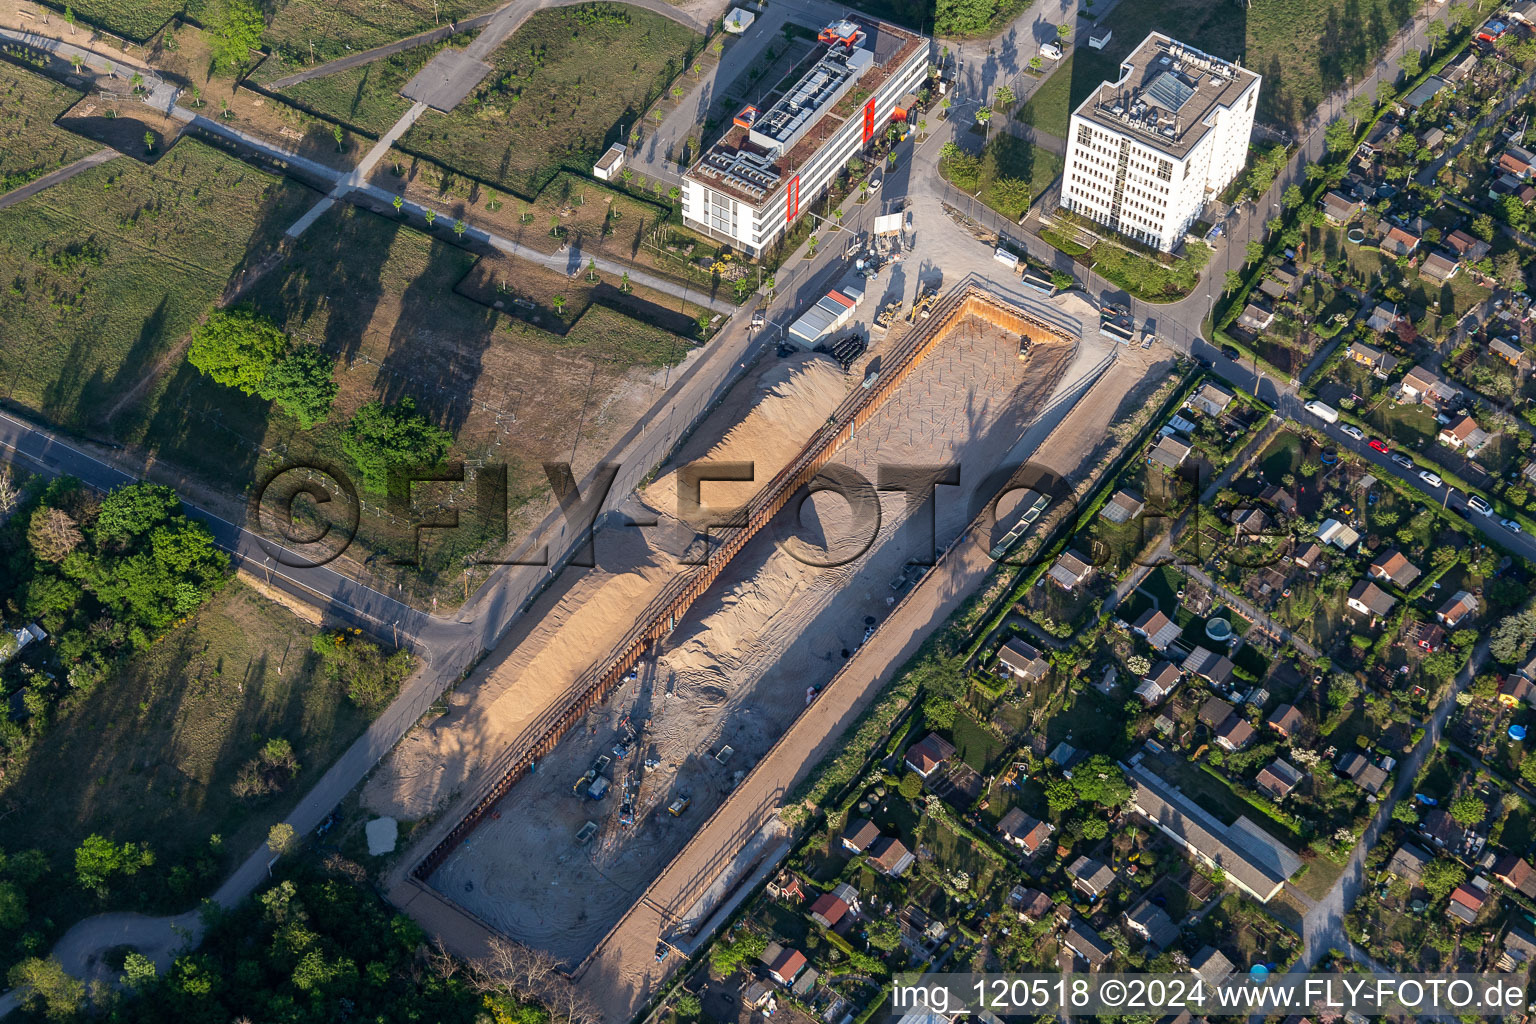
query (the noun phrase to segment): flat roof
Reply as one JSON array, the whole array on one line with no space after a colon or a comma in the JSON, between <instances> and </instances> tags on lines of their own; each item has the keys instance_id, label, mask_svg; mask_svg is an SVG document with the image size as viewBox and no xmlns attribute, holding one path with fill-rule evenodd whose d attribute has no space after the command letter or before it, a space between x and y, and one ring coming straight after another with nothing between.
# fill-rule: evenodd
<instances>
[{"instance_id":1,"label":"flat roof","mask_svg":"<svg viewBox=\"0 0 1536 1024\"><path fill-rule=\"evenodd\" d=\"M1234 106L1246 90L1260 81L1260 75L1154 31L1122 61L1120 80L1104 83L1076 109L1075 114L1110 130L1141 137L1149 147L1182 158L1189 153L1211 128L1206 123L1218 108Z\"/></svg>"},{"instance_id":2,"label":"flat roof","mask_svg":"<svg viewBox=\"0 0 1536 1024\"><path fill-rule=\"evenodd\" d=\"M865 37L852 52L840 46L828 46L820 58L758 117L750 128L734 125L707 150L683 176L750 206L760 209L809 158L853 115L859 104L879 89L927 40L922 36L870 18L852 18ZM840 77L838 67L849 66L850 74ZM774 144L774 138L788 144L783 149Z\"/></svg>"}]
</instances>

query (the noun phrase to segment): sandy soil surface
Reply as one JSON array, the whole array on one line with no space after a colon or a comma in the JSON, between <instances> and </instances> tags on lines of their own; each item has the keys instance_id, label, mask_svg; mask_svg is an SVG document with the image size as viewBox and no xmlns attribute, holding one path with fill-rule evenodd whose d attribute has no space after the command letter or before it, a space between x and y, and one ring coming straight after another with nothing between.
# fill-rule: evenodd
<instances>
[{"instance_id":1,"label":"sandy soil surface","mask_svg":"<svg viewBox=\"0 0 1536 1024\"><path fill-rule=\"evenodd\" d=\"M562 572L486 662L450 696L451 712L407 737L367 784L363 799L372 809L406 819L420 818L443 804L564 692L587 667L610 653L639 609L664 586L694 536L675 519L675 485L667 475L621 508L633 520L657 519L659 526L643 529L623 525L597 531L595 568ZM769 477L793 457L815 425L822 423L847 392L848 383L829 357L804 355L770 363L762 373L739 384L678 455L674 465L704 457L752 461ZM751 484L704 484L705 502L731 506ZM705 439L724 436L712 447Z\"/></svg>"},{"instance_id":2,"label":"sandy soil surface","mask_svg":"<svg viewBox=\"0 0 1536 1024\"><path fill-rule=\"evenodd\" d=\"M971 518L968 489L1004 460L1059 382L1074 353L1071 344L1038 345L1021 361L1017 337L974 321L945 342L903 383L890 402L840 450L834 461L875 482L881 466L960 464L960 487L939 488L931 541L927 515L915 516L905 494L889 491L878 496L881 523L870 544L871 520L834 492L823 492L782 514L780 526L755 538L661 648L660 657L598 709L523 781L430 880L434 887L501 931L574 963L586 955L804 710L809 689L825 686L897 601L893 585L910 559L928 558L960 533ZM502 715L522 725L543 705L524 696L531 679L541 692L571 669L571 677L607 648L597 634L620 635L651 577L644 570L619 577L636 583L550 621L543 652L528 663L506 698L523 713ZM648 725L638 749L609 769L617 791L640 757L656 764L643 777L635 826L620 826L616 792L596 803L571 794L571 787L599 754L613 755L622 717ZM715 446L711 455L732 461L795 445L826 417L806 418L790 402L769 402ZM772 474L760 466L755 483L705 484L705 502L724 506L742 500ZM697 890L673 893L670 913L686 916L715 873L699 872ZM660 508L669 505L674 486L663 478L645 496ZM783 542L790 534L805 542L799 554L844 565L806 565ZM588 819L601 826L596 840L583 848L572 838ZM846 386L838 373L819 405L841 398ZM692 802L681 816L667 814L667 804L684 797ZM723 766L713 756L727 745L734 751Z\"/></svg>"},{"instance_id":3,"label":"sandy soil surface","mask_svg":"<svg viewBox=\"0 0 1536 1024\"><path fill-rule=\"evenodd\" d=\"M657 964L653 951L658 938L675 934L677 918L688 915L705 887L719 888L717 874L726 863L741 864L737 852L771 822L784 794L832 749L869 700L932 631L986 580L993 564L986 551L1006 526L997 524L990 535L969 537L946 556L859 651L769 754L630 908L602 942L577 981L597 997L608 1022L628 1021L677 965L675 957ZM1114 366L1050 429L1031 429L1011 454L1033 457L1075 478L1094 468L1066 462L1080 454L1090 453L1104 441L1104 427L1136 405L1163 377L1168 360L1122 351Z\"/></svg>"}]
</instances>

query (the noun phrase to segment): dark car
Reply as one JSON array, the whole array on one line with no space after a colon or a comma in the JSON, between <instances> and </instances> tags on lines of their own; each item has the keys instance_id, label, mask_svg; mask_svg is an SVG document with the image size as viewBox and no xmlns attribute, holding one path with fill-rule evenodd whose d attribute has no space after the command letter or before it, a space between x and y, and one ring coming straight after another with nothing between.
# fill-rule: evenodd
<instances>
[{"instance_id":1,"label":"dark car","mask_svg":"<svg viewBox=\"0 0 1536 1024\"><path fill-rule=\"evenodd\" d=\"M1213 368L1213 363L1209 358L1203 357L1197 357L1196 360L1197 364L1203 368L1208 369Z\"/></svg>"},{"instance_id":2,"label":"dark car","mask_svg":"<svg viewBox=\"0 0 1536 1024\"><path fill-rule=\"evenodd\" d=\"M1221 349L1222 354L1228 359L1237 360L1241 357L1241 352L1233 346L1229 345L1224 345Z\"/></svg>"}]
</instances>

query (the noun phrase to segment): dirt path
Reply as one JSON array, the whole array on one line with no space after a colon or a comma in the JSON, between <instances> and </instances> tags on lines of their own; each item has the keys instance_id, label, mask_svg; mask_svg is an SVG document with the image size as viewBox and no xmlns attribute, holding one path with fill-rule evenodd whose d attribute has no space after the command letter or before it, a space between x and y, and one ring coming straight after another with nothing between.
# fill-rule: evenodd
<instances>
[{"instance_id":1,"label":"dirt path","mask_svg":"<svg viewBox=\"0 0 1536 1024\"><path fill-rule=\"evenodd\" d=\"M308 81L349 70L407 50L441 41L459 33L478 30L486 26L501 8L497 8L456 23L441 26L382 46L352 54L326 62L301 72L275 79L265 84L264 88L277 92Z\"/></svg>"},{"instance_id":2,"label":"dirt path","mask_svg":"<svg viewBox=\"0 0 1536 1024\"><path fill-rule=\"evenodd\" d=\"M117 151L110 148L104 148L34 180L0 196L0 211L29 198L53 186L69 180L80 173L93 167L98 166L118 156Z\"/></svg>"}]
</instances>

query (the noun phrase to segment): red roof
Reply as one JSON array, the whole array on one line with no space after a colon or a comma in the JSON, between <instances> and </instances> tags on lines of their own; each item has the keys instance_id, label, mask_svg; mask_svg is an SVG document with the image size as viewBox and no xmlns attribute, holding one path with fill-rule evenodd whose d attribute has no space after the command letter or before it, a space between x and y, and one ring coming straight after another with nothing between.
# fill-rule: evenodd
<instances>
[{"instance_id":1,"label":"red roof","mask_svg":"<svg viewBox=\"0 0 1536 1024\"><path fill-rule=\"evenodd\" d=\"M820 916L831 926L836 925L846 914L849 908L843 900L827 892L819 897L811 906L810 911L812 915Z\"/></svg>"}]
</instances>

